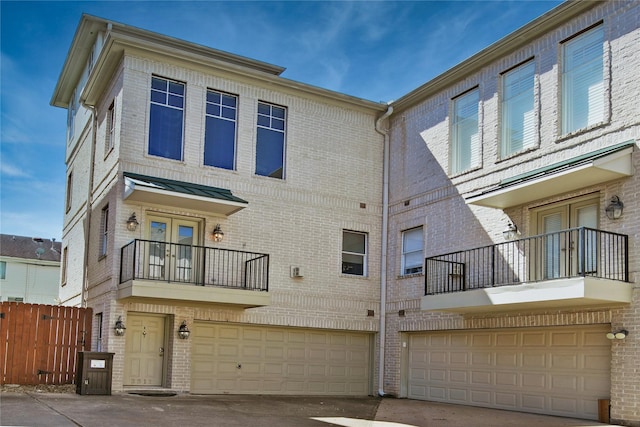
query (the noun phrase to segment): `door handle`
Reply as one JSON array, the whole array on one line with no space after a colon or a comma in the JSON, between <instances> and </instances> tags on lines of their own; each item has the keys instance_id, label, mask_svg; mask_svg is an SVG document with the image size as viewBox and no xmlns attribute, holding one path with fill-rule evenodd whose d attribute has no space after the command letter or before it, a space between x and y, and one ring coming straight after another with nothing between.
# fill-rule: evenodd
<instances>
[{"instance_id":1,"label":"door handle","mask_svg":"<svg viewBox=\"0 0 640 427\"><path fill-rule=\"evenodd\" d=\"M160 354L158 355L161 357L163 357L164 353L164 349L165 348L161 347L159 349Z\"/></svg>"}]
</instances>

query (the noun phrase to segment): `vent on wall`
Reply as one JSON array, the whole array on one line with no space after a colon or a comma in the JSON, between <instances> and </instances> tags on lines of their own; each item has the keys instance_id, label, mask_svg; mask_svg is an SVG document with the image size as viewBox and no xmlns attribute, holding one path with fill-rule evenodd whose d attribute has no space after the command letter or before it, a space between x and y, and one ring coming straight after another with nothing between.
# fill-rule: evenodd
<instances>
[{"instance_id":1,"label":"vent on wall","mask_svg":"<svg viewBox=\"0 0 640 427\"><path fill-rule=\"evenodd\" d=\"M300 267L292 266L290 268L290 276L294 278L299 277L303 277L302 269Z\"/></svg>"}]
</instances>

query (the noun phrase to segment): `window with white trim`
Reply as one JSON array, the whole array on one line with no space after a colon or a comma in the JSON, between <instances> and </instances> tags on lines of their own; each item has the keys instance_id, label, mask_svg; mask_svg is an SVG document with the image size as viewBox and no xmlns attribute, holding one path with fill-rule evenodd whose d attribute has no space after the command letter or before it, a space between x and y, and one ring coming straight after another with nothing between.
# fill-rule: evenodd
<instances>
[{"instance_id":1,"label":"window with white trim","mask_svg":"<svg viewBox=\"0 0 640 427\"><path fill-rule=\"evenodd\" d=\"M604 36L602 24L573 38L562 44L562 100L561 111L562 133L567 134L594 125L605 120L604 65Z\"/></svg>"},{"instance_id":2,"label":"window with white trim","mask_svg":"<svg viewBox=\"0 0 640 427\"><path fill-rule=\"evenodd\" d=\"M454 99L453 104L451 122L451 158L450 162L451 173L456 174L471 169L480 165L481 149L480 145L478 116L479 108L479 89L474 89Z\"/></svg>"},{"instance_id":3,"label":"window with white trim","mask_svg":"<svg viewBox=\"0 0 640 427\"><path fill-rule=\"evenodd\" d=\"M342 253L342 273L345 274L361 276L366 276L367 260L367 233L343 230Z\"/></svg>"},{"instance_id":4,"label":"window with white trim","mask_svg":"<svg viewBox=\"0 0 640 427\"><path fill-rule=\"evenodd\" d=\"M502 75L501 132L501 157L504 158L535 146L534 82L535 68L535 61L530 61Z\"/></svg>"},{"instance_id":5,"label":"window with white trim","mask_svg":"<svg viewBox=\"0 0 640 427\"><path fill-rule=\"evenodd\" d=\"M402 275L406 275L420 273L423 271L423 227L416 227L402 232Z\"/></svg>"},{"instance_id":6,"label":"window with white trim","mask_svg":"<svg viewBox=\"0 0 640 427\"><path fill-rule=\"evenodd\" d=\"M109 216L109 207L107 204L102 210L101 214L100 237L100 249L99 256L103 257L107 255L108 245L108 232L109 226L108 222Z\"/></svg>"},{"instance_id":7,"label":"window with white trim","mask_svg":"<svg viewBox=\"0 0 640 427\"><path fill-rule=\"evenodd\" d=\"M107 112L107 122L106 137L105 150L105 154L109 153L114 147L115 129L116 118L115 115L115 102L112 102Z\"/></svg>"},{"instance_id":8,"label":"window with white trim","mask_svg":"<svg viewBox=\"0 0 640 427\"><path fill-rule=\"evenodd\" d=\"M183 133L185 90L185 84L180 82L153 76L151 84L149 136L148 154L175 160L182 160L183 152Z\"/></svg>"},{"instance_id":9,"label":"window with white trim","mask_svg":"<svg viewBox=\"0 0 640 427\"><path fill-rule=\"evenodd\" d=\"M0 261L0 279L6 279L6 262L4 261Z\"/></svg>"},{"instance_id":10,"label":"window with white trim","mask_svg":"<svg viewBox=\"0 0 640 427\"><path fill-rule=\"evenodd\" d=\"M211 90L208 90L206 96L205 131L204 158L204 165L233 170L235 161L236 130L237 116L237 96Z\"/></svg>"},{"instance_id":11,"label":"window with white trim","mask_svg":"<svg viewBox=\"0 0 640 427\"><path fill-rule=\"evenodd\" d=\"M68 260L68 247L63 247L62 257L61 278L61 282L62 286L66 285L67 280Z\"/></svg>"},{"instance_id":12,"label":"window with white trim","mask_svg":"<svg viewBox=\"0 0 640 427\"><path fill-rule=\"evenodd\" d=\"M255 174L280 179L284 178L285 135L286 123L286 108L262 102L258 102L257 123L256 158L256 167Z\"/></svg>"},{"instance_id":13,"label":"window with white trim","mask_svg":"<svg viewBox=\"0 0 640 427\"><path fill-rule=\"evenodd\" d=\"M66 193L66 197L65 212L68 213L71 209L72 203L73 181L73 173L74 172L70 171L67 178Z\"/></svg>"}]
</instances>

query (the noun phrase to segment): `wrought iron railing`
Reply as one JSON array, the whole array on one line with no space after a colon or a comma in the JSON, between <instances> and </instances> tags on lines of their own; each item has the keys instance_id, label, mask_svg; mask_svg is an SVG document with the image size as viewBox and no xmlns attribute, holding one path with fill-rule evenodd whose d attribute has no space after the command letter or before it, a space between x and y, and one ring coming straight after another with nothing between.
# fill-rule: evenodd
<instances>
[{"instance_id":1,"label":"wrought iron railing","mask_svg":"<svg viewBox=\"0 0 640 427\"><path fill-rule=\"evenodd\" d=\"M587 276L629 282L628 236L584 227L580 227L467 250L425 258L425 295L466 291L476 289L512 285L564 278Z\"/></svg>"},{"instance_id":2,"label":"wrought iron railing","mask_svg":"<svg viewBox=\"0 0 640 427\"><path fill-rule=\"evenodd\" d=\"M154 280L172 283L180 283L204 286L214 286L262 291L268 291L269 255L260 253L205 247L136 239L121 248L120 284L134 279Z\"/></svg>"}]
</instances>

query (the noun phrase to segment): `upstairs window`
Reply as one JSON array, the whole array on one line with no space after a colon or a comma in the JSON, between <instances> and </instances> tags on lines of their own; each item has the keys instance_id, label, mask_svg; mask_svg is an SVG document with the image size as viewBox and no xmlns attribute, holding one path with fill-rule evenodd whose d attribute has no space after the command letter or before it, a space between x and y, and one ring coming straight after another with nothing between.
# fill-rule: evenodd
<instances>
[{"instance_id":1,"label":"upstairs window","mask_svg":"<svg viewBox=\"0 0 640 427\"><path fill-rule=\"evenodd\" d=\"M413 229L407 230L402 233L402 274L405 275L420 273L423 271L423 227L418 227Z\"/></svg>"},{"instance_id":2,"label":"upstairs window","mask_svg":"<svg viewBox=\"0 0 640 427\"><path fill-rule=\"evenodd\" d=\"M237 98L236 96L210 90L207 91L205 120L206 124L205 132L204 165L234 170L237 113Z\"/></svg>"},{"instance_id":3,"label":"upstairs window","mask_svg":"<svg viewBox=\"0 0 640 427\"><path fill-rule=\"evenodd\" d=\"M258 103L257 126L256 157L256 174L258 175L281 179L284 179L284 169L286 109L281 107L261 102Z\"/></svg>"},{"instance_id":4,"label":"upstairs window","mask_svg":"<svg viewBox=\"0 0 640 427\"><path fill-rule=\"evenodd\" d=\"M112 102L107 112L107 122L106 137L105 150L105 154L109 153L114 146L115 130L115 106L114 102Z\"/></svg>"},{"instance_id":5,"label":"upstairs window","mask_svg":"<svg viewBox=\"0 0 640 427\"><path fill-rule=\"evenodd\" d=\"M480 157L481 151L479 135L478 110L479 110L479 91L474 89L454 99L451 124L451 173L455 174L460 173L480 165Z\"/></svg>"},{"instance_id":6,"label":"upstairs window","mask_svg":"<svg viewBox=\"0 0 640 427\"><path fill-rule=\"evenodd\" d=\"M152 77L151 89L149 139L148 154L176 160L182 160L183 148L183 128L185 93L185 84L183 83L158 77Z\"/></svg>"},{"instance_id":7,"label":"upstairs window","mask_svg":"<svg viewBox=\"0 0 640 427\"><path fill-rule=\"evenodd\" d=\"M67 214L71 209L72 203L73 181L73 172L70 172L67 178L66 192L66 196L65 211Z\"/></svg>"},{"instance_id":8,"label":"upstairs window","mask_svg":"<svg viewBox=\"0 0 640 427\"><path fill-rule=\"evenodd\" d=\"M502 77L502 100L501 111L502 115L501 126L501 157L503 158L535 146L534 86L535 63L531 61L505 73Z\"/></svg>"},{"instance_id":9,"label":"upstairs window","mask_svg":"<svg viewBox=\"0 0 640 427\"><path fill-rule=\"evenodd\" d=\"M366 239L367 235L364 233L343 230L342 255L342 273L351 275L366 276L366 261L367 255L366 250L367 244Z\"/></svg>"},{"instance_id":10,"label":"upstairs window","mask_svg":"<svg viewBox=\"0 0 640 427\"><path fill-rule=\"evenodd\" d=\"M567 134L593 125L604 121L605 108L603 50L604 37L602 26L598 26L569 40L562 45L562 133Z\"/></svg>"},{"instance_id":11,"label":"upstairs window","mask_svg":"<svg viewBox=\"0 0 640 427\"><path fill-rule=\"evenodd\" d=\"M108 245L108 231L109 207L108 205L103 208L101 213L100 240L100 250L99 254L101 258L107 255Z\"/></svg>"}]
</instances>

